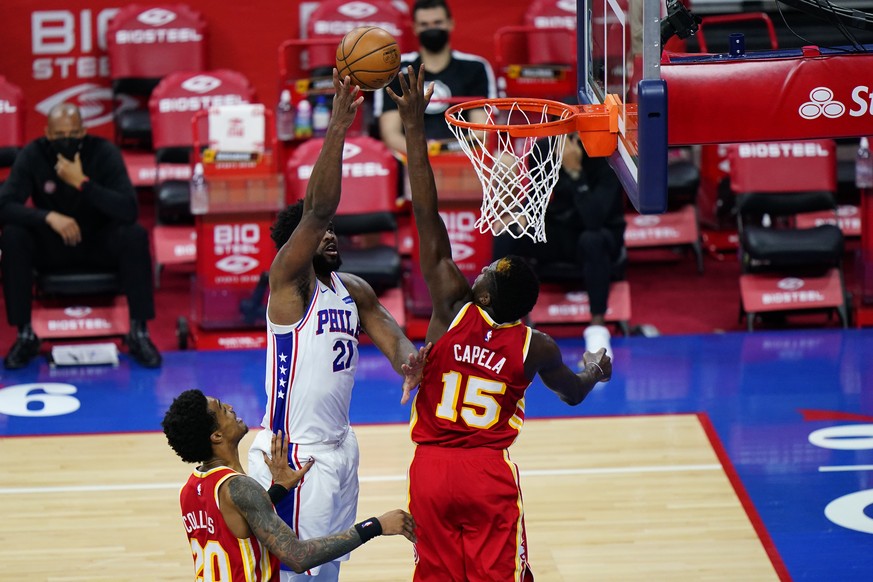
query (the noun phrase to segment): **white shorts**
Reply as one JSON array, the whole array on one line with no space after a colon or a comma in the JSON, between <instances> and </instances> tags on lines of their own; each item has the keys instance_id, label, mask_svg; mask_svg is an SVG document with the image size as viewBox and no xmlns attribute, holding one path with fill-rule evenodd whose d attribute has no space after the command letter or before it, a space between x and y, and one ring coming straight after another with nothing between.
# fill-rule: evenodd
<instances>
[{"instance_id":1,"label":"white shorts","mask_svg":"<svg viewBox=\"0 0 873 582\"><path fill-rule=\"evenodd\" d=\"M310 539L344 532L355 524L359 487L358 475L359 455L358 443L354 431L350 428L344 440L334 445L289 445L289 461L295 469L300 467L311 457L315 459L315 463L298 486L287 495L276 507L277 513L294 531L300 539ZM262 453L270 454L272 434L270 430L261 430L254 440L248 454L248 474L267 489L272 483L271 473L264 462ZM282 564L282 582L294 579L293 572ZM303 575L307 581L319 573L322 567L315 567ZM335 560L336 562L349 560L349 553ZM335 568L327 568L335 571L338 579L339 568L337 563Z\"/></svg>"}]
</instances>

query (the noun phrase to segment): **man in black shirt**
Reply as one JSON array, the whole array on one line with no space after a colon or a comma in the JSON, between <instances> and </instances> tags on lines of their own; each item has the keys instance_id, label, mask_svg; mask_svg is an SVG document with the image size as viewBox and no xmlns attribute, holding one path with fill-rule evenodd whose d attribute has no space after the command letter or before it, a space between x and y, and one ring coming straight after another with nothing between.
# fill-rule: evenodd
<instances>
[{"instance_id":1,"label":"man in black shirt","mask_svg":"<svg viewBox=\"0 0 873 582\"><path fill-rule=\"evenodd\" d=\"M401 72L405 72L410 64L417 72L423 62L425 69L425 84L434 83L433 96L425 112L425 135L428 141L441 141L450 149L457 146L457 141L445 121L444 111L458 101L496 97L496 86L494 74L488 61L480 56L452 50L450 43L450 34L454 28L454 22L445 0L416 0L413 9L413 19L414 31L419 40L420 48L418 52L406 53L401 56ZM383 89L374 94L374 115L378 117L380 134L384 143L394 150L406 153L406 143L400 116L394 101L386 97ZM465 114L470 122L482 123L487 119L484 110L478 109ZM389 85L396 94L402 93L397 78Z\"/></svg>"},{"instance_id":2,"label":"man in black shirt","mask_svg":"<svg viewBox=\"0 0 873 582\"><path fill-rule=\"evenodd\" d=\"M86 134L78 108L67 102L51 108L45 135L29 143L17 156L8 179L0 188L0 245L3 289L8 322L18 328L18 337L3 362L7 369L24 368L39 352L40 343L31 326L33 271L85 268L116 269L128 301L131 319L131 332L125 339L131 355L145 367L160 367L161 356L148 336L146 321L155 317L148 232L137 221L138 210L136 195L119 150L107 140Z\"/></svg>"}]
</instances>

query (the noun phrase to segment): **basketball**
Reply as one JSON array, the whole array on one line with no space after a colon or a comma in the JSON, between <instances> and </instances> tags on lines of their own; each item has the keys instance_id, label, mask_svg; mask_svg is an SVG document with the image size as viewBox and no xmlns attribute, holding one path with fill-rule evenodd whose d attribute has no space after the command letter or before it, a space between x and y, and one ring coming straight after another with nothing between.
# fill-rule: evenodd
<instances>
[{"instance_id":1,"label":"basketball","mask_svg":"<svg viewBox=\"0 0 873 582\"><path fill-rule=\"evenodd\" d=\"M347 33L337 47L336 54L336 65L340 80L349 75L353 84L357 85L363 90L372 91L385 87L394 79L400 68L400 53L398 45L394 37L382 28L369 26L356 28Z\"/></svg>"}]
</instances>

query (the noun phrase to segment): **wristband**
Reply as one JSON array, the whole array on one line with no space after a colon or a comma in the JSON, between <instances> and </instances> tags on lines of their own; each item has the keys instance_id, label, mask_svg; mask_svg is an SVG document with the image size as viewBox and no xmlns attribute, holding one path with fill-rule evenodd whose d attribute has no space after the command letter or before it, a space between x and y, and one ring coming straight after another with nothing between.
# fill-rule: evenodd
<instances>
[{"instance_id":1,"label":"wristband","mask_svg":"<svg viewBox=\"0 0 873 582\"><path fill-rule=\"evenodd\" d=\"M601 367L595 362L590 362L585 366L593 366L597 368L597 369L600 373L600 379L604 378L606 376L605 375Z\"/></svg>"},{"instance_id":2,"label":"wristband","mask_svg":"<svg viewBox=\"0 0 873 582\"><path fill-rule=\"evenodd\" d=\"M354 525L354 527L364 544L365 543L375 537L382 535L382 527L377 518L373 517Z\"/></svg>"},{"instance_id":3,"label":"wristband","mask_svg":"<svg viewBox=\"0 0 873 582\"><path fill-rule=\"evenodd\" d=\"M82 181L77 189L77 190L81 192L84 188L86 183L87 183L90 181L88 177L84 177L83 181Z\"/></svg>"},{"instance_id":4,"label":"wristband","mask_svg":"<svg viewBox=\"0 0 873 582\"><path fill-rule=\"evenodd\" d=\"M276 483L275 483L268 489L268 494L273 505L277 505L288 494L289 490L282 486Z\"/></svg>"}]
</instances>

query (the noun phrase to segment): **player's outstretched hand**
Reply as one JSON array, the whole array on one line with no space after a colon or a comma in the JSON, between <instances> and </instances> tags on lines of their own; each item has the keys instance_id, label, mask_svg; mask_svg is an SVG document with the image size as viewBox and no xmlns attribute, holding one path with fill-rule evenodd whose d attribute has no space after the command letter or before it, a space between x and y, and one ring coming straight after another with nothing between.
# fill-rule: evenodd
<instances>
[{"instance_id":1,"label":"player's outstretched hand","mask_svg":"<svg viewBox=\"0 0 873 582\"><path fill-rule=\"evenodd\" d=\"M582 361L584 365L585 370L591 368L598 382L606 382L611 379L612 371L612 362L610 357L606 353L605 348L601 348L596 352L590 352L586 351L583 355Z\"/></svg>"},{"instance_id":2,"label":"player's outstretched hand","mask_svg":"<svg viewBox=\"0 0 873 582\"><path fill-rule=\"evenodd\" d=\"M417 354L413 353L408 356L407 363L402 364L401 367L404 377L402 389L401 405L405 405L409 400L411 393L420 383L427 356L432 346L432 342L420 348Z\"/></svg>"},{"instance_id":3,"label":"player's outstretched hand","mask_svg":"<svg viewBox=\"0 0 873 582\"><path fill-rule=\"evenodd\" d=\"M333 82L335 90L331 119L331 123L335 122L341 125L344 129L348 129L354 119L357 110L363 101L364 97L360 90L360 87L352 83L349 75L340 80L336 67L333 70Z\"/></svg>"},{"instance_id":4,"label":"player's outstretched hand","mask_svg":"<svg viewBox=\"0 0 873 582\"><path fill-rule=\"evenodd\" d=\"M282 486L289 491L298 485L304 476L316 461L311 457L300 469L295 470L290 467L288 460L288 442L281 430L273 435L271 443L271 456L268 457L266 453L262 453L264 456L264 460L270 470L274 483Z\"/></svg>"},{"instance_id":5,"label":"player's outstretched hand","mask_svg":"<svg viewBox=\"0 0 873 582\"><path fill-rule=\"evenodd\" d=\"M402 535L415 544L417 540L415 534L415 522L410 514L400 509L395 509L384 514L378 518L380 524L382 528L382 535Z\"/></svg>"},{"instance_id":6,"label":"player's outstretched hand","mask_svg":"<svg viewBox=\"0 0 873 582\"><path fill-rule=\"evenodd\" d=\"M405 125L410 123L417 122L423 123L425 111L435 89L432 82L425 91L424 86L424 65L422 64L417 75L412 65L408 66L406 75L401 71L398 77L402 91L402 95L398 96L390 87L386 87L386 93L397 103L399 113Z\"/></svg>"}]
</instances>

